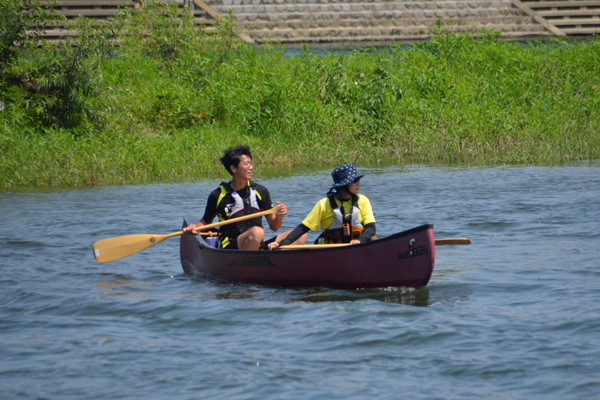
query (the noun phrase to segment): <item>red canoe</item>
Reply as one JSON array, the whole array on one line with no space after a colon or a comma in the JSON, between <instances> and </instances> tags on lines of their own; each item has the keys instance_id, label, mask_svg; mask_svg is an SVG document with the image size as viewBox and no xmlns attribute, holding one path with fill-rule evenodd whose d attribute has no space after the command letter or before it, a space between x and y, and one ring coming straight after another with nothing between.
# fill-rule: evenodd
<instances>
[{"instance_id":1,"label":"red canoe","mask_svg":"<svg viewBox=\"0 0 600 400\"><path fill-rule=\"evenodd\" d=\"M181 235L180 248L182 267L186 273L200 273L226 280L284 287L324 287L348 289L397 286L420 287L427 285L434 269L435 248L432 224L426 224L379 240L358 245L339 247L329 247L297 250L265 251L249 251L216 249L209 246L198 236L187 234ZM191 217L185 217L184 221L192 221Z\"/></svg>"}]
</instances>

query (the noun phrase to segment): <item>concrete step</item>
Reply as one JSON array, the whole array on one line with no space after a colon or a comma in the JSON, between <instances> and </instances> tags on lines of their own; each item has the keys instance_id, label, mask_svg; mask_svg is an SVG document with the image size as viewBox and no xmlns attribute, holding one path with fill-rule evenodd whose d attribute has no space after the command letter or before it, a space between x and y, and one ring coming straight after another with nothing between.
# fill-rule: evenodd
<instances>
[{"instance_id":1,"label":"concrete step","mask_svg":"<svg viewBox=\"0 0 600 400\"><path fill-rule=\"evenodd\" d=\"M368 11L348 12L296 13L287 13L235 14L236 19L241 26L246 26L248 22L262 21L266 22L295 21L301 22L324 21L329 21L333 23L346 20L361 20L368 21L373 20L378 21L391 20L389 21L408 19L459 19L463 20L467 18L517 18L521 17L521 13L517 10L503 10L491 9L489 10L466 10L440 11L396 11L372 12Z\"/></svg>"},{"instance_id":2,"label":"concrete step","mask_svg":"<svg viewBox=\"0 0 600 400\"><path fill-rule=\"evenodd\" d=\"M510 0L483 1L477 0L439 1L407 0L403 1L387 0L209 0L205 2L223 16L231 10L240 27L253 38L258 40L305 41L353 41L363 37L376 41L400 37L423 37L431 34L430 26L437 26L457 32L469 32L473 29L492 29L518 36L536 35L545 32L545 28L514 6Z\"/></svg>"},{"instance_id":3,"label":"concrete step","mask_svg":"<svg viewBox=\"0 0 600 400\"><path fill-rule=\"evenodd\" d=\"M413 3L429 3L429 5L435 7L442 3L453 4L467 4L471 7L478 5L482 7L488 7L490 3L499 2L503 2L511 4L510 0L498 0L494 1L488 0L436 0L432 1L414 0L203 0L207 5L213 8L219 6L229 6L227 7L245 5L287 5L296 4L300 5L315 4L345 4L343 5L361 3L402 3L406 4Z\"/></svg>"},{"instance_id":4,"label":"concrete step","mask_svg":"<svg viewBox=\"0 0 600 400\"><path fill-rule=\"evenodd\" d=\"M329 43L331 44L354 43L358 44L363 43L370 45L384 43L419 42L435 37L435 34L430 33L407 34L372 36L337 37L326 36L322 37L297 36L289 38L282 37L275 39L255 39L255 43L269 43L273 42L290 45L294 45L300 43L311 43L318 44ZM501 37L509 39L514 38L536 40L549 36L549 32L545 31L539 32L506 32L501 34Z\"/></svg>"},{"instance_id":5,"label":"concrete step","mask_svg":"<svg viewBox=\"0 0 600 400\"><path fill-rule=\"evenodd\" d=\"M562 26L585 25L596 25L600 26L600 18L590 18L586 19L566 19L554 20L550 20L548 21L552 23L556 26Z\"/></svg>"},{"instance_id":6,"label":"concrete step","mask_svg":"<svg viewBox=\"0 0 600 400\"><path fill-rule=\"evenodd\" d=\"M334 25L329 21L256 21L244 23L244 28L250 32L268 29L310 29L333 28L371 28L398 27L431 26L437 25L440 21L437 19L402 18L404 19L386 20L368 20L366 19L337 21ZM450 26L460 26L483 27L491 24L501 26L508 25L539 26L530 22L522 22L521 17L501 18L489 17L491 18L468 18L460 20L445 20L441 21L441 25L445 29Z\"/></svg>"},{"instance_id":7,"label":"concrete step","mask_svg":"<svg viewBox=\"0 0 600 400\"><path fill-rule=\"evenodd\" d=\"M254 40L259 41L271 40L280 41L293 41L302 38L310 38L310 41L318 41L347 40L359 37L367 37L375 41L382 37L395 38L401 36L409 36L432 35L431 26L419 26L421 27L373 28L329 28L307 29L279 29L252 31L251 35ZM517 33L531 35L538 35L544 32L542 27L535 25L498 25L490 24L483 27L487 29L503 30L505 32ZM471 32L472 27L468 26L454 26L447 29L455 33L464 32Z\"/></svg>"},{"instance_id":8,"label":"concrete step","mask_svg":"<svg viewBox=\"0 0 600 400\"><path fill-rule=\"evenodd\" d=\"M285 13L308 12L312 13L329 12L344 12L367 10L375 11L414 10L450 10L473 9L509 9L514 8L510 1L461 1L463 2L447 1L413 2L399 1L382 3L364 2L346 3L332 3L324 2L320 3L298 4L260 4L256 5L252 4L248 5L212 5L214 10L225 15L230 10L236 15L242 13Z\"/></svg>"},{"instance_id":9,"label":"concrete step","mask_svg":"<svg viewBox=\"0 0 600 400\"><path fill-rule=\"evenodd\" d=\"M569 35L591 35L600 34L600 27L594 27L592 28L562 28L560 29Z\"/></svg>"},{"instance_id":10,"label":"concrete step","mask_svg":"<svg viewBox=\"0 0 600 400\"><path fill-rule=\"evenodd\" d=\"M52 1L44 0L40 0L39 3L41 6L68 7L125 7L123 6L133 7L137 1L129 0L88 0L84 1L80 0L58 0Z\"/></svg>"},{"instance_id":11,"label":"concrete step","mask_svg":"<svg viewBox=\"0 0 600 400\"><path fill-rule=\"evenodd\" d=\"M541 11L536 11L537 14L545 18L548 17L569 17L573 16L577 17L586 16L600 16L600 9L593 9L591 10L563 10Z\"/></svg>"}]
</instances>

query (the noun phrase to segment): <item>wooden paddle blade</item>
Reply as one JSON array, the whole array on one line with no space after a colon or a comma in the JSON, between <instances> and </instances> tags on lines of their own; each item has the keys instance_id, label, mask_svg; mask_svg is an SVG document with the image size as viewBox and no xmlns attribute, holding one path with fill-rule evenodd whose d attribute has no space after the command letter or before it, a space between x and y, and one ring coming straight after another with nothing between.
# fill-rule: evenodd
<instances>
[{"instance_id":1,"label":"wooden paddle blade","mask_svg":"<svg viewBox=\"0 0 600 400\"><path fill-rule=\"evenodd\" d=\"M173 234L167 235L137 234L139 235L134 235L124 236L106 239L96 242L93 246L93 250L96 261L103 263L120 259L139 252L156 244L159 243L169 237L174 236Z\"/></svg>"},{"instance_id":2,"label":"wooden paddle blade","mask_svg":"<svg viewBox=\"0 0 600 400\"><path fill-rule=\"evenodd\" d=\"M103 263L120 259L139 252L156 244L170 237L182 235L184 231L180 231L166 235L159 235L145 234L124 236L106 239L96 242L93 246L93 250L96 261ZM223 225L231 224L253 218L277 213L278 205L269 210L224 221L195 228L196 231L200 231Z\"/></svg>"},{"instance_id":3,"label":"wooden paddle blade","mask_svg":"<svg viewBox=\"0 0 600 400\"><path fill-rule=\"evenodd\" d=\"M446 239L435 239L435 245L439 246L440 245L466 245L471 244L470 240L466 238L448 238Z\"/></svg>"}]
</instances>

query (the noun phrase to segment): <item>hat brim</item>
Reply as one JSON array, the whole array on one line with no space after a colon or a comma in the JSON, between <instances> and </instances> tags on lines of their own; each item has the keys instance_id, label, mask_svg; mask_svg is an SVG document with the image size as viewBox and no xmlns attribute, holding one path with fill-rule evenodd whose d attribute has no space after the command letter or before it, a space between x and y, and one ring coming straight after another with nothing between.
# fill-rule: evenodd
<instances>
[{"instance_id":1,"label":"hat brim","mask_svg":"<svg viewBox=\"0 0 600 400\"><path fill-rule=\"evenodd\" d=\"M351 178L349 178L345 179L340 182L332 184L332 188L335 188L345 186L347 185L356 179L364 177L367 174L359 174Z\"/></svg>"}]
</instances>

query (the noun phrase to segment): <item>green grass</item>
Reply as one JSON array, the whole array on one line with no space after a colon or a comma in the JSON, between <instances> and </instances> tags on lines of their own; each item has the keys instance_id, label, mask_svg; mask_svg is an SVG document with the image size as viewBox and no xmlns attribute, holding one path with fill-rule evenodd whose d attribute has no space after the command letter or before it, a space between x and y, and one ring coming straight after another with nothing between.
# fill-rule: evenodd
<instances>
[{"instance_id":1,"label":"green grass","mask_svg":"<svg viewBox=\"0 0 600 400\"><path fill-rule=\"evenodd\" d=\"M7 109L0 114L0 188L85 186L191 180L203 177L227 177L217 160L227 146L249 143L257 160L265 169L322 166L351 162L361 165L442 164L496 165L501 164L559 164L600 159L600 38L574 43L559 41L525 44L497 40L493 33L465 36L445 34L408 49L393 46L373 52L357 51L318 58L306 49L300 56L287 58L278 47L253 48L235 39L233 23L225 22L216 38L188 28L160 25L154 36L148 22L160 17L152 14L136 22L152 40L141 41L132 27L116 50L99 47L87 55L98 63L92 72L98 95L87 97L87 104L97 117L71 129L41 125L27 109L27 95L12 86L1 95Z\"/></svg>"}]
</instances>

